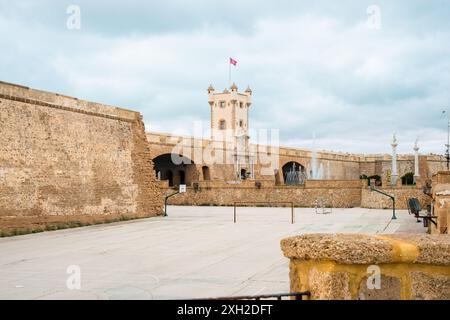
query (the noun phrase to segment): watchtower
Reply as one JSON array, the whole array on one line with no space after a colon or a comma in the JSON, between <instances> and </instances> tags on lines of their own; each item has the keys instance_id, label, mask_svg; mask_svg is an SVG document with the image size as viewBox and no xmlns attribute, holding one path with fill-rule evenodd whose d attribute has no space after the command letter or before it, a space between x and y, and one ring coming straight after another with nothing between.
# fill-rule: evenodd
<instances>
[{"instance_id":1,"label":"watchtower","mask_svg":"<svg viewBox=\"0 0 450 320\"><path fill-rule=\"evenodd\" d=\"M253 164L249 154L249 109L252 103L252 91L249 86L243 93L238 93L238 88L234 82L228 91L226 87L222 93L216 93L211 84L207 89L208 93L208 102L210 106L211 120L211 140L232 142L235 152L234 156L235 164L236 176L242 179L254 176L253 171Z\"/></svg>"}]
</instances>

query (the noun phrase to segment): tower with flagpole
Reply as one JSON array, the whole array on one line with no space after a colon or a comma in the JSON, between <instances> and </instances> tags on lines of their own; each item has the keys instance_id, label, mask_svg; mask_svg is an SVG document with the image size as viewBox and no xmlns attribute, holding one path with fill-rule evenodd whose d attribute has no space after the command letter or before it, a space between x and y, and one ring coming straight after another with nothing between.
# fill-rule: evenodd
<instances>
[{"instance_id":1,"label":"tower with flagpole","mask_svg":"<svg viewBox=\"0 0 450 320\"><path fill-rule=\"evenodd\" d=\"M210 106L211 118L211 139L215 141L224 141L227 143L232 143L234 152L233 157L236 179L241 179L254 178L254 159L249 150L249 109L252 103L252 91L249 86L244 92L238 92L238 86L233 82L230 87L225 89L221 92L217 94L212 84L207 88L208 96L208 102Z\"/></svg>"}]
</instances>

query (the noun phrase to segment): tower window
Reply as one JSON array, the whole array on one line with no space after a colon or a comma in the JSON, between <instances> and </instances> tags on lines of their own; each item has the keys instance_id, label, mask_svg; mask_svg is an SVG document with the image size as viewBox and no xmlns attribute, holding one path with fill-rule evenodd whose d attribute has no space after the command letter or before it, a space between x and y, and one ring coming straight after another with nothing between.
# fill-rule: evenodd
<instances>
[{"instance_id":1,"label":"tower window","mask_svg":"<svg viewBox=\"0 0 450 320\"><path fill-rule=\"evenodd\" d=\"M221 108L225 108L225 105L226 107L225 101L220 101L220 106Z\"/></svg>"},{"instance_id":2,"label":"tower window","mask_svg":"<svg viewBox=\"0 0 450 320\"><path fill-rule=\"evenodd\" d=\"M225 120L220 120L219 123L219 129L223 130L226 129L226 124Z\"/></svg>"},{"instance_id":3,"label":"tower window","mask_svg":"<svg viewBox=\"0 0 450 320\"><path fill-rule=\"evenodd\" d=\"M242 129L243 125L243 120L239 120L239 127L241 127Z\"/></svg>"}]
</instances>

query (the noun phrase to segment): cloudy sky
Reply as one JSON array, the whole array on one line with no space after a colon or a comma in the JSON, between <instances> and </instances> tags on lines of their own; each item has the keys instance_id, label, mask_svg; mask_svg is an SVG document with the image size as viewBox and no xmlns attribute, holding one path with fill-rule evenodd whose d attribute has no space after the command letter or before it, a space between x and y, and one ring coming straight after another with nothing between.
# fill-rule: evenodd
<instances>
[{"instance_id":1,"label":"cloudy sky","mask_svg":"<svg viewBox=\"0 0 450 320\"><path fill-rule=\"evenodd\" d=\"M396 1L256 1L251 0L203 1L94 1L70 0L10 1L0 0L0 80L137 110L142 113L148 130L189 134L195 121L202 120L209 127L209 111L206 89L210 83L221 92L228 84L228 58L233 56L239 63L233 71L233 79L243 91L248 84L254 91L250 126L254 129L280 129L280 144L305 148L311 148L314 132L318 149L363 153L389 153L392 132L397 132L400 153L410 153L415 139L418 135L422 152L443 153L446 136L446 120L441 111L450 108L450 0ZM66 11L70 5L78 5L81 15L80 29L71 29L71 14Z\"/></svg>"}]
</instances>

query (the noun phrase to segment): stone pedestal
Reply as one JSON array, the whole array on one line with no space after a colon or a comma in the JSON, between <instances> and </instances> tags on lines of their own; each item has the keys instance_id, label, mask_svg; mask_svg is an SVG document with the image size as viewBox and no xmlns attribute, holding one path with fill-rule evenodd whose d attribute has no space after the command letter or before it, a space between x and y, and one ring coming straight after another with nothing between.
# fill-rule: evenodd
<instances>
[{"instance_id":1,"label":"stone pedestal","mask_svg":"<svg viewBox=\"0 0 450 320\"><path fill-rule=\"evenodd\" d=\"M310 299L347 299L351 300L364 299L372 300L389 299L413 300L430 299L450 299L450 235L421 235L417 234L389 235L333 234L311 234L287 238L281 241L281 247L285 256L290 259L290 278L291 292L310 291Z\"/></svg>"}]
</instances>

